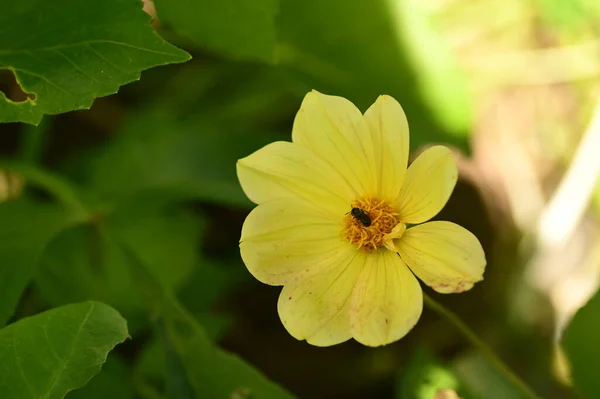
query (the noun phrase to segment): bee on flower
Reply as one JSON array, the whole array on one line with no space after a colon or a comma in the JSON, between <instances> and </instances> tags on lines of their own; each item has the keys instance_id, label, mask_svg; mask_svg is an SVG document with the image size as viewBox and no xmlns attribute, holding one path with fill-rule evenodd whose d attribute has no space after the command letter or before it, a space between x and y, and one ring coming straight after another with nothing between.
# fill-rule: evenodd
<instances>
[{"instance_id":1,"label":"bee on flower","mask_svg":"<svg viewBox=\"0 0 600 399\"><path fill-rule=\"evenodd\" d=\"M419 320L423 306L423 292L415 276L439 293L456 293L466 291L483 278L486 261L482 246L474 235L460 226L446 221L428 221L442 209L450 197L458 177L456 162L450 150L442 146L434 146L426 150L408 167L409 149L409 128L402 106L392 98L383 94L363 115L349 100L312 91L306 95L294 122L291 142L274 142L237 162L237 174L244 192L258 206L247 216L242 229L240 247L242 259L252 275L265 284L283 286L278 303L278 312L284 326L292 336L316 346L331 346L353 338L366 346L381 346L397 341L407 334Z\"/></svg>"}]
</instances>

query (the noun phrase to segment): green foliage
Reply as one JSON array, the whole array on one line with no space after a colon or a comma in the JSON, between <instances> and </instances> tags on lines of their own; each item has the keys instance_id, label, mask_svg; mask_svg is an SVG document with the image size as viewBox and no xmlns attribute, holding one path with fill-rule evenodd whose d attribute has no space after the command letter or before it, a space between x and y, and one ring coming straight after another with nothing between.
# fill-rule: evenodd
<instances>
[{"instance_id":1,"label":"green foliage","mask_svg":"<svg viewBox=\"0 0 600 399\"><path fill-rule=\"evenodd\" d=\"M127 364L111 353L108 357L100 372L87 384L83 387L67 394L66 399L134 399L134 390L131 381L132 376Z\"/></svg>"},{"instance_id":2,"label":"green foliage","mask_svg":"<svg viewBox=\"0 0 600 399\"><path fill-rule=\"evenodd\" d=\"M156 0L155 5L160 18L173 26L177 32L192 39L201 45L212 50L222 52L236 58L246 58L270 62L274 61L276 41L275 19L278 9L278 0Z\"/></svg>"},{"instance_id":3,"label":"green foliage","mask_svg":"<svg viewBox=\"0 0 600 399\"><path fill-rule=\"evenodd\" d=\"M40 259L43 250L57 233L80 220L78 215L62 207L24 200L0 204L0 271L0 326L4 325L12 314L24 289L28 284Z\"/></svg>"},{"instance_id":4,"label":"green foliage","mask_svg":"<svg viewBox=\"0 0 600 399\"><path fill-rule=\"evenodd\" d=\"M566 356L570 363L571 375L574 384L581 395L585 398L593 398L600 397L600 381L598 377L597 371L600 366L600 342L598 339L598 331L600 331L600 293L597 293L586 305L577 312L570 324L564 332L562 343Z\"/></svg>"},{"instance_id":5,"label":"green foliage","mask_svg":"<svg viewBox=\"0 0 600 399\"><path fill-rule=\"evenodd\" d=\"M0 0L0 24L2 31L0 38L0 68L13 71L22 89L35 97L20 103L13 102L0 92L0 122L22 122L38 124L43 115L62 113L73 110L89 108L95 98L116 93L120 86L138 79L141 71L154 66L186 61L189 57L186 53L166 43L152 31L149 23L150 19L141 9L141 3L136 0L106 0L93 5L75 0L62 1L60 7L51 2L40 0L26 0L20 1Z\"/></svg>"},{"instance_id":6,"label":"green foliage","mask_svg":"<svg viewBox=\"0 0 600 399\"><path fill-rule=\"evenodd\" d=\"M294 0L282 2L278 26L283 43L280 52L281 64L300 74L307 83L306 88L313 88L328 94L336 94L349 98L364 110L373 103L379 94L388 94L397 99L405 109L411 129L411 148L415 149L422 145L435 141L449 142L466 149L465 136L468 132L471 118L465 84L448 51L444 48L435 32L427 23L427 15L422 7L409 1L365 0L346 1Z\"/></svg>"},{"instance_id":7,"label":"green foliage","mask_svg":"<svg viewBox=\"0 0 600 399\"><path fill-rule=\"evenodd\" d=\"M121 243L123 249L130 259L130 267L135 273L138 287L145 298L147 305L156 319L156 325L159 330L165 353L167 376L176 391L186 392L189 386L197 398L212 397L232 397L238 394L244 393L253 397L268 398L287 398L292 397L280 387L266 379L263 375L236 356L219 349L213 345L203 329L198 323L181 305L170 292L144 264L138 248L126 237L120 236L117 232L113 233ZM177 375L184 371L186 376Z\"/></svg>"},{"instance_id":8,"label":"green foliage","mask_svg":"<svg viewBox=\"0 0 600 399\"><path fill-rule=\"evenodd\" d=\"M57 308L19 321L0 330L0 397L7 399L38 398L61 399L70 391L82 386L99 371L109 351L128 337L126 322L115 310L103 304L94 301Z\"/></svg>"},{"instance_id":9,"label":"green foliage","mask_svg":"<svg viewBox=\"0 0 600 399\"><path fill-rule=\"evenodd\" d=\"M481 355L469 353L453 333L447 333L424 314L414 331L397 344L375 349L348 343L331 348L314 348L289 336L279 321L275 304L279 288L255 284L240 259L238 245L241 224L252 204L242 192L236 174L236 161L271 142L290 139L294 117L305 94L311 89L348 98L364 112L381 93L398 98L409 119L412 149L439 141L467 150L473 118L468 84L445 37L433 16L485 14L487 5L467 6L474 2L420 2L416 0L159 0L143 2L146 7L156 6L157 18L152 25L139 0L107 0L92 4L79 1L0 0L0 122L22 122L0 125L0 328L0 363L0 398L134 399L270 398L311 397L342 390L355 398L389 396L395 386L397 398L432 398L441 389L456 390L462 398L519 398L517 391ZM510 352L503 359L525 358L518 371L548 392L562 398L560 388L541 366L550 350L548 321L518 330L491 315L483 339ZM600 397L600 389L594 376L600 352L597 342L597 296L576 315L563 340L577 391L584 397ZM598 1L539 0L534 12L578 40L584 15L598 16ZM510 313L504 297L509 290L487 273L502 269L507 281L515 277L495 262L491 250L484 289L448 301L478 321L477 304L489 294L494 300L481 302L490 315ZM461 196L460 205L447 213L451 221L477 214ZM30 99L20 102L11 101L16 84L2 80L11 72ZM4 172L23 178L24 190L12 190ZM460 40L489 33L461 25ZM133 340L105 357L129 333ZM408 349L426 346L431 350L405 356ZM164 41L161 36L194 54L192 63L188 53ZM476 220L475 227L488 230L487 221ZM503 242L491 242L491 246L505 250Z\"/></svg>"},{"instance_id":10,"label":"green foliage","mask_svg":"<svg viewBox=\"0 0 600 399\"><path fill-rule=\"evenodd\" d=\"M171 201L196 198L212 202L247 208L251 205L238 184L235 169L235 162L240 158L257 149L257 140L237 127L233 130L229 127L222 127L207 119L195 117L184 119L175 112L167 109L151 108L134 115L118 133L119 139L115 141L98 156L93 156L90 164L88 192L99 198L116 202L130 200L132 196L139 194L145 197L163 196ZM127 174L119 174L117 170L128 170ZM222 139L224 133L228 138L227 142Z\"/></svg>"}]
</instances>

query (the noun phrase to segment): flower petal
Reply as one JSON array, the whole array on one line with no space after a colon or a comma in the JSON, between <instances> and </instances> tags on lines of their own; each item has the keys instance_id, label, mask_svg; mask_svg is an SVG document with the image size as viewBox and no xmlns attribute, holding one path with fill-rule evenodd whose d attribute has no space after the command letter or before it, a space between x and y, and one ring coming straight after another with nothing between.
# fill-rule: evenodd
<instances>
[{"instance_id":1,"label":"flower petal","mask_svg":"<svg viewBox=\"0 0 600 399\"><path fill-rule=\"evenodd\" d=\"M365 345L374 347L389 344L402 338L414 327L421 315L423 304L421 287L415 277L397 254L386 249L371 253L359 277L352 295L350 310L350 318L353 337L359 342Z\"/></svg>"},{"instance_id":2,"label":"flower petal","mask_svg":"<svg viewBox=\"0 0 600 399\"><path fill-rule=\"evenodd\" d=\"M272 199L298 196L314 203L340 217L347 212L352 200L356 197L356 193L343 178L324 161L307 149L289 142L274 142L237 162L237 173L242 187L247 196L254 202L259 204Z\"/></svg>"},{"instance_id":3,"label":"flower petal","mask_svg":"<svg viewBox=\"0 0 600 399\"><path fill-rule=\"evenodd\" d=\"M337 256L329 259L327 266L323 263L320 270L300 275L284 287L280 295L278 303L278 309L281 320L288 332L298 340L305 340L309 343L316 346L329 346L343 342L351 338L349 315L348 311L350 302L350 298L357 279L363 268L367 256L365 252L357 250L353 245L344 242L342 246L343 250Z\"/></svg>"},{"instance_id":4,"label":"flower petal","mask_svg":"<svg viewBox=\"0 0 600 399\"><path fill-rule=\"evenodd\" d=\"M344 174L346 180L359 190L359 196L375 195L377 186L375 170L373 143L370 132L360 111L349 101L341 97L325 95L313 90L306 95L294 122L292 134L292 141L297 144L309 149L326 161L336 170Z\"/></svg>"},{"instance_id":5,"label":"flower petal","mask_svg":"<svg viewBox=\"0 0 600 399\"><path fill-rule=\"evenodd\" d=\"M299 198L283 198L266 202L257 206L247 217L242 228L240 247L241 256L250 273L261 282L272 285L284 285L296 274L307 269L316 270L325 262L343 256L344 250L340 236L340 228L339 220L330 216L309 203Z\"/></svg>"},{"instance_id":6,"label":"flower petal","mask_svg":"<svg viewBox=\"0 0 600 399\"><path fill-rule=\"evenodd\" d=\"M482 280L486 262L484 251L479 241L471 232L456 224L444 221L434 221L409 228L397 242L396 246L401 256L415 274L426 284L441 293L457 293L471 289L475 283Z\"/></svg>"},{"instance_id":7,"label":"flower petal","mask_svg":"<svg viewBox=\"0 0 600 399\"><path fill-rule=\"evenodd\" d=\"M408 169L403 186L397 200L398 207L401 221L410 224L422 223L434 217L444 206L452 193L458 177L458 171L456 161L450 150L443 146L434 146L421 153Z\"/></svg>"},{"instance_id":8,"label":"flower petal","mask_svg":"<svg viewBox=\"0 0 600 399\"><path fill-rule=\"evenodd\" d=\"M409 126L404 112L400 104L393 98L383 94L376 101L365 113L365 118L373 140L376 172L378 179L378 197L387 201L392 201L397 198L403 183L407 167L409 155Z\"/></svg>"}]
</instances>

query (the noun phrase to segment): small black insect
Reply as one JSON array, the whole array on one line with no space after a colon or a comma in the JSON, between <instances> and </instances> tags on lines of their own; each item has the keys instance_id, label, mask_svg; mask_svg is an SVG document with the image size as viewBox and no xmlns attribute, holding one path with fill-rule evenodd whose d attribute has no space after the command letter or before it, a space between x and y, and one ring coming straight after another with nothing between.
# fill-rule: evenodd
<instances>
[{"instance_id":1,"label":"small black insect","mask_svg":"<svg viewBox=\"0 0 600 399\"><path fill-rule=\"evenodd\" d=\"M361 208L354 207L351 211L351 215L362 223L365 227L369 227L371 224L371 219L367 213L362 209Z\"/></svg>"}]
</instances>

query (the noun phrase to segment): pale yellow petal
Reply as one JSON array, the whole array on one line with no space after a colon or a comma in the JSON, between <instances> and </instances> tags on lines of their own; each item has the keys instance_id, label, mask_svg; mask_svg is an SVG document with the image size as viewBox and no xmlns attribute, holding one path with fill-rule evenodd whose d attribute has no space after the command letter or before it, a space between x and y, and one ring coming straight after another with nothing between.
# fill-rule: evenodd
<instances>
[{"instance_id":1,"label":"pale yellow petal","mask_svg":"<svg viewBox=\"0 0 600 399\"><path fill-rule=\"evenodd\" d=\"M404 180L409 156L409 126L404 112L400 104L393 98L383 94L376 101L365 113L365 118L372 137L375 154L375 165L378 185L377 196L382 199L391 202L398 196Z\"/></svg>"},{"instance_id":2,"label":"pale yellow petal","mask_svg":"<svg viewBox=\"0 0 600 399\"><path fill-rule=\"evenodd\" d=\"M352 337L350 330L349 310L350 298L357 279L362 270L368 255L363 251L359 251L351 244L344 242L342 246L343 251L327 259L327 267L324 260L318 272L309 271L296 276L293 281L285 285L279 297L278 309L281 320L288 332L298 340L305 340L309 343L316 346L330 346L346 341Z\"/></svg>"},{"instance_id":3,"label":"pale yellow petal","mask_svg":"<svg viewBox=\"0 0 600 399\"><path fill-rule=\"evenodd\" d=\"M455 186L458 176L458 171L455 158L448 148L441 146L435 146L428 149L418 156L408 169L403 186L396 202L401 221L410 224L422 223L434 217L446 204Z\"/></svg>"},{"instance_id":4,"label":"pale yellow petal","mask_svg":"<svg viewBox=\"0 0 600 399\"><path fill-rule=\"evenodd\" d=\"M243 225L240 244L241 257L251 274L261 282L272 285L284 285L298 273L302 271L317 269L333 257L343 256L345 248L342 244L346 244L340 237L340 228L339 219L334 218L320 210L313 205L299 198L283 198L266 202L257 206L247 217Z\"/></svg>"},{"instance_id":5,"label":"pale yellow petal","mask_svg":"<svg viewBox=\"0 0 600 399\"><path fill-rule=\"evenodd\" d=\"M300 197L316 204L330 212L341 217L347 212L351 202L355 198L356 193L337 171L333 170L329 165L309 150L289 142L274 142L237 162L237 172L240 183L245 193L253 202L260 204L273 199L291 197Z\"/></svg>"},{"instance_id":6,"label":"pale yellow petal","mask_svg":"<svg viewBox=\"0 0 600 399\"><path fill-rule=\"evenodd\" d=\"M349 101L341 97L324 95L316 91L312 91L306 95L296 116L293 127L292 138L294 143L308 148L327 162L336 170L343 174L347 181L359 190L359 196L375 195L377 186L373 145L372 139L363 116L359 110Z\"/></svg>"},{"instance_id":7,"label":"pale yellow petal","mask_svg":"<svg viewBox=\"0 0 600 399\"><path fill-rule=\"evenodd\" d=\"M354 339L365 345L374 347L389 344L402 338L414 327L421 315L423 304L422 291L418 282L399 256L393 252L383 249L372 253L359 277L351 299L350 313L351 327Z\"/></svg>"},{"instance_id":8,"label":"pale yellow petal","mask_svg":"<svg viewBox=\"0 0 600 399\"><path fill-rule=\"evenodd\" d=\"M483 275L486 264L485 254L479 241L472 233L460 226L450 222L442 221L433 221L407 229L401 238L397 241L396 246L401 256L415 274L426 284L441 293L457 293L471 289L475 283L483 279Z\"/></svg>"}]
</instances>

